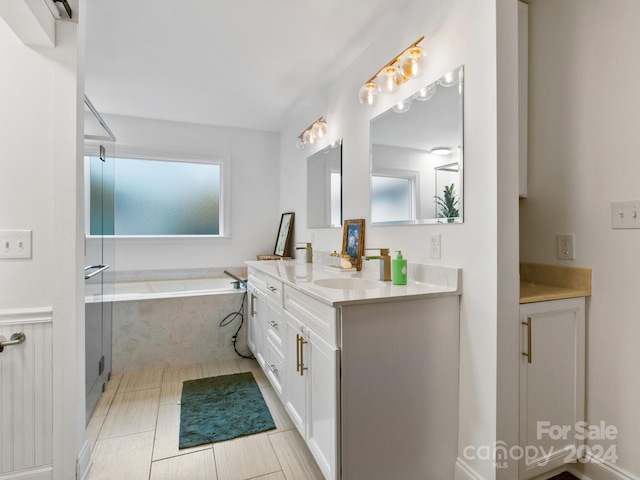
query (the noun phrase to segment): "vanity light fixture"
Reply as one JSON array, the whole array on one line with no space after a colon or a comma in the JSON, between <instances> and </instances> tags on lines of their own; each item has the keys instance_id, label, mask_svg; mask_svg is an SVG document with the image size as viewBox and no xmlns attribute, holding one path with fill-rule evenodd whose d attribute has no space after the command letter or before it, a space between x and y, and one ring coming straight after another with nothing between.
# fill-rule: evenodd
<instances>
[{"instance_id":1,"label":"vanity light fixture","mask_svg":"<svg viewBox=\"0 0 640 480\"><path fill-rule=\"evenodd\" d=\"M360 89L358 95L361 104L371 106L375 105L378 101L380 93L386 93L391 94L396 92L400 86L409 79L421 76L424 72L426 64L426 56L423 48L418 45L424 38L424 35L390 61L368 80L364 84Z\"/></svg>"},{"instance_id":2,"label":"vanity light fixture","mask_svg":"<svg viewBox=\"0 0 640 480\"><path fill-rule=\"evenodd\" d=\"M299 134L298 139L296 143L297 148L304 149L307 144L314 144L317 139L324 137L327 133L327 124L324 117L320 117Z\"/></svg>"}]
</instances>

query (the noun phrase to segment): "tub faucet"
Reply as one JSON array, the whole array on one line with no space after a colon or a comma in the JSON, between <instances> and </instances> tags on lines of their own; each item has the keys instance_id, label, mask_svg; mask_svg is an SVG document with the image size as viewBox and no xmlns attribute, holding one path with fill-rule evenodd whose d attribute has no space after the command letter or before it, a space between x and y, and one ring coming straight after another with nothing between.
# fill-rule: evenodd
<instances>
[{"instance_id":1,"label":"tub faucet","mask_svg":"<svg viewBox=\"0 0 640 480\"><path fill-rule=\"evenodd\" d=\"M298 246L297 245L296 250L306 250L306 263L312 263L312 245L310 242L306 242L305 244L304 242L304 246Z\"/></svg>"},{"instance_id":2,"label":"tub faucet","mask_svg":"<svg viewBox=\"0 0 640 480\"><path fill-rule=\"evenodd\" d=\"M379 250L380 255L370 256L364 256L365 260L380 260L380 274L379 279L382 281L391 281L391 258L389 254L389 248L376 248L374 249L365 249L368 250Z\"/></svg>"}]
</instances>

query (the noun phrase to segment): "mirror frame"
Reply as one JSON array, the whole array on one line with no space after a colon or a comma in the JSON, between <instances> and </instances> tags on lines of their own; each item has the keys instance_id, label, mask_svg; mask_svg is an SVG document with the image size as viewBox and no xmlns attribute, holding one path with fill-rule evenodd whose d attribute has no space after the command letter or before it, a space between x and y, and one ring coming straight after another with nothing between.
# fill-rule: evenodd
<instances>
[{"instance_id":1,"label":"mirror frame","mask_svg":"<svg viewBox=\"0 0 640 480\"><path fill-rule=\"evenodd\" d=\"M463 160L464 144L464 64L447 73L428 85L402 100L370 120L370 126L369 144L370 164L370 226L411 225L438 224L458 224L464 222L464 164ZM458 216L449 218L441 217L434 217L416 218L412 220L373 221L373 183L374 169L373 140L374 122L385 115L395 115L393 111L396 105L410 101L416 97L420 91L436 87L436 91L441 86L447 88L457 87L459 94L459 102L457 106L459 110L458 128L459 134L458 156L459 184L457 196L457 204ZM434 167L434 187L435 197L439 196L437 190L437 180L436 170L442 166ZM429 105L427 100L423 105ZM449 161L442 164L450 163Z\"/></svg>"}]
</instances>

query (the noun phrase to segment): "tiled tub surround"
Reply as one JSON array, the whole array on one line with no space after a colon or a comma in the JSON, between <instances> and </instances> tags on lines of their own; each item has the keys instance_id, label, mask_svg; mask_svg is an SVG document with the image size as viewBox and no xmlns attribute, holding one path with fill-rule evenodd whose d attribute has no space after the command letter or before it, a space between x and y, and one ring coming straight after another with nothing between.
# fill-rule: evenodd
<instances>
[{"instance_id":1,"label":"tiled tub surround","mask_svg":"<svg viewBox=\"0 0 640 480\"><path fill-rule=\"evenodd\" d=\"M142 370L174 367L217 360L227 360L239 358L233 348L232 338L240 326L241 316L237 317L224 327L220 327L220 322L228 315L241 309L245 289L233 289L232 279L226 276L203 278L195 275L212 272L196 270L176 272L156 272L152 275L132 274L121 276L132 281L115 283L116 296L107 298L113 302L112 345L113 364L111 369L114 374ZM237 349L241 352L247 354L246 321L238 335ZM233 269L233 273L244 279L243 270Z\"/></svg>"}]
</instances>

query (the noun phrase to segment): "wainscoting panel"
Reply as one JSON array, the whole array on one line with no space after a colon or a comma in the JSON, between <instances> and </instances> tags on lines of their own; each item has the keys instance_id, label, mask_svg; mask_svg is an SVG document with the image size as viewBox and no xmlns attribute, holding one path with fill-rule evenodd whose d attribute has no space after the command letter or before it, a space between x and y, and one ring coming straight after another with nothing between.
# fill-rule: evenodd
<instances>
[{"instance_id":1,"label":"wainscoting panel","mask_svg":"<svg viewBox=\"0 0 640 480\"><path fill-rule=\"evenodd\" d=\"M23 332L27 338L22 344L6 347L0 355L0 444L0 476L10 473L32 470L52 465L52 309L8 310L0 310L0 334L8 341L13 333Z\"/></svg>"}]
</instances>

